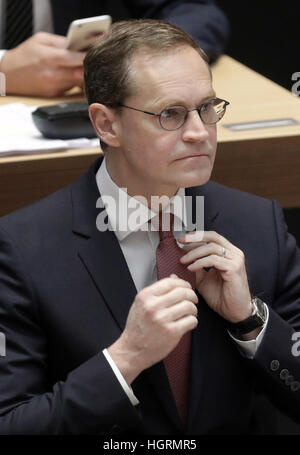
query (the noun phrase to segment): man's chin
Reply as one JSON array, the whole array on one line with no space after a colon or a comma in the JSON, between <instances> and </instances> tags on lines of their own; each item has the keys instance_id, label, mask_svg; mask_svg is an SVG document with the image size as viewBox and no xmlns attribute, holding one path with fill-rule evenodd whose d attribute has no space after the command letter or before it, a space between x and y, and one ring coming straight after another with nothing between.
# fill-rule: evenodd
<instances>
[{"instance_id":1,"label":"man's chin","mask_svg":"<svg viewBox=\"0 0 300 455\"><path fill-rule=\"evenodd\" d=\"M199 186L206 184L209 180L211 176L211 170L209 171L204 171L203 169L203 171L195 173L194 175L188 176L178 179L178 186L184 188Z\"/></svg>"}]
</instances>

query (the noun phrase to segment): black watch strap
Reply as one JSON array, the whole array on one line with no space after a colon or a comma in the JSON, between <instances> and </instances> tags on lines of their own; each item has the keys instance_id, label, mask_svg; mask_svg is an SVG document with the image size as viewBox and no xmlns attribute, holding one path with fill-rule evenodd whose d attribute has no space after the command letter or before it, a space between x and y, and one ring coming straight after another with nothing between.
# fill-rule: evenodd
<instances>
[{"instance_id":1,"label":"black watch strap","mask_svg":"<svg viewBox=\"0 0 300 455\"><path fill-rule=\"evenodd\" d=\"M231 333L238 336L248 333L258 328L263 326L266 321L266 317L267 315L265 303L255 296L251 301L253 308L253 312L249 317L244 320L237 323L229 323L228 328Z\"/></svg>"}]
</instances>

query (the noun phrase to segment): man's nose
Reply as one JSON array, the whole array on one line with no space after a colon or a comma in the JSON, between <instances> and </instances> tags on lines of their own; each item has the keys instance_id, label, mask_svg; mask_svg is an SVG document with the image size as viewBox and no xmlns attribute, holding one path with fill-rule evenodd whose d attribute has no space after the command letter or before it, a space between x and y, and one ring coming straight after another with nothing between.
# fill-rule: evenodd
<instances>
[{"instance_id":1,"label":"man's nose","mask_svg":"<svg viewBox=\"0 0 300 455\"><path fill-rule=\"evenodd\" d=\"M183 126L183 133L182 137L184 141L203 142L207 140L209 136L206 126L203 122L197 110L189 111L185 124Z\"/></svg>"}]
</instances>

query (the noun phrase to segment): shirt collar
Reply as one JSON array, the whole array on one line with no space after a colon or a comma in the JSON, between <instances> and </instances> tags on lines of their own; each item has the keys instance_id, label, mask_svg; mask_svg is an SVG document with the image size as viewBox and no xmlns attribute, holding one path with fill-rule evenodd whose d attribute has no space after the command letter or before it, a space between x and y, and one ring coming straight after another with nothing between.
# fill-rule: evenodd
<instances>
[{"instance_id":1,"label":"shirt collar","mask_svg":"<svg viewBox=\"0 0 300 455\"><path fill-rule=\"evenodd\" d=\"M96 181L108 218L111 229L114 230L116 237L120 242L135 231L140 230L148 230L148 221L151 219L157 219L157 213L149 208L136 197L133 197L128 194L125 188L119 188L111 178L107 170L105 156L98 170L96 176ZM174 213L174 230L180 231L183 227L187 228L187 220L185 198L185 188L179 188L177 192L170 201L170 202L163 210L164 213Z\"/></svg>"}]
</instances>

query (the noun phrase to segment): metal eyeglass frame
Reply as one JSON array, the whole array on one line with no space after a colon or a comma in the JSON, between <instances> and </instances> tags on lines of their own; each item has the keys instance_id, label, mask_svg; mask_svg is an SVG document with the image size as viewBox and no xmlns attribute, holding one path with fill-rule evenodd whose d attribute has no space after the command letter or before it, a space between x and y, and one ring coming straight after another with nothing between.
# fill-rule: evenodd
<instances>
[{"instance_id":1,"label":"metal eyeglass frame","mask_svg":"<svg viewBox=\"0 0 300 455\"><path fill-rule=\"evenodd\" d=\"M176 106L170 106L169 108L179 107L183 108L187 111L183 119L183 122L178 127L170 129L165 128L162 124L161 121L161 117L164 111L168 109L168 108L164 108L160 113L155 113L143 110L130 106L120 103L119 102L119 106L120 106L140 112L150 115L158 117L160 125L164 130L169 131L174 131L182 127L186 121L188 116L188 113L196 110L198 113L201 120L204 124L211 125L218 123L223 117L226 111L226 107L230 104L229 102L223 99L218 98L214 98L202 104L198 107L193 109L188 110L183 106L180 105ZM221 118L219 118L214 122L207 122L203 119L201 114L204 108L209 104L216 101L220 103L220 102L224 102L225 103L224 108L223 107L224 112Z\"/></svg>"}]
</instances>

